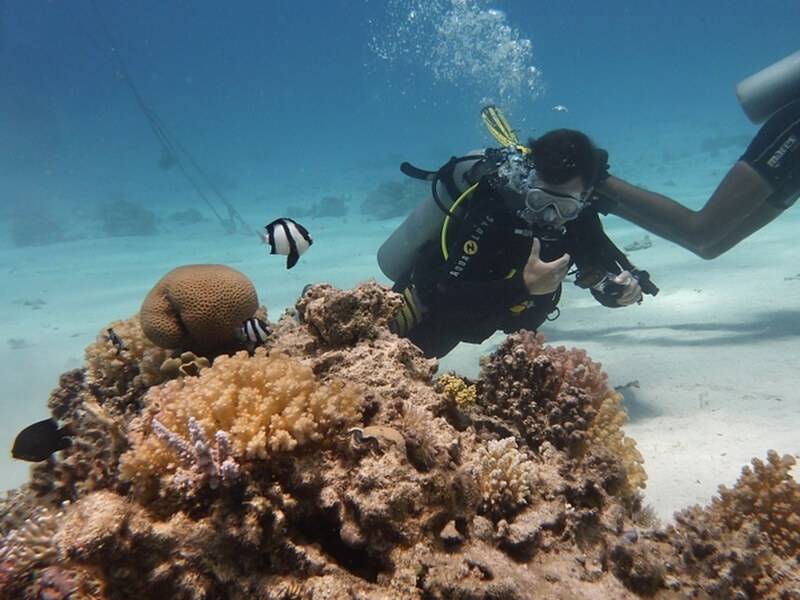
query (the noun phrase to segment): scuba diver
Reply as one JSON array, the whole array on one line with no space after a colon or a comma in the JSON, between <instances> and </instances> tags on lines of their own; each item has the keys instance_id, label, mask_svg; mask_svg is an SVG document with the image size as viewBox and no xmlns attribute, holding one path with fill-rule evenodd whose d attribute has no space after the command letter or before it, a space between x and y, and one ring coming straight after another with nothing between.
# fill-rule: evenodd
<instances>
[{"instance_id":1,"label":"scuba diver","mask_svg":"<svg viewBox=\"0 0 800 600\"><path fill-rule=\"evenodd\" d=\"M557 317L562 282L570 266L577 265L575 284L590 291L600 303L611 308L641 303L642 293L655 295L658 291L646 271L637 270L605 234L597 212L589 203L594 188L607 174L606 152L596 148L584 133L566 129L554 130L522 146L497 107L487 107L481 112L485 124L503 146L474 152L459 158L454 157L436 172L424 171L404 162L400 169L407 175L432 182L432 197L420 204L378 250L378 262L385 275L395 282L393 290L403 295L404 303L389 327L421 348L427 357L443 357L461 342L480 343L499 330L509 333L522 329L535 330L546 320Z\"/></svg>"},{"instance_id":2,"label":"scuba diver","mask_svg":"<svg viewBox=\"0 0 800 600\"><path fill-rule=\"evenodd\" d=\"M728 172L702 209L695 211L663 195L637 187L612 175L596 186L597 199L595 203L604 214L612 213L685 248L707 260L716 258L772 221L793 204L800 195L800 50L740 82L737 86L737 96L748 117L756 124L766 121L753 139L744 153Z\"/></svg>"}]
</instances>

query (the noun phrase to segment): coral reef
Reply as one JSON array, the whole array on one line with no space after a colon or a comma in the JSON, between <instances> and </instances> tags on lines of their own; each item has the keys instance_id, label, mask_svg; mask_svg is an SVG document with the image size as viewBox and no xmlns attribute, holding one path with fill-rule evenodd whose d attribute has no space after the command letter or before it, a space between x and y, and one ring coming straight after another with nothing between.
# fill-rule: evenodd
<instances>
[{"instance_id":1,"label":"coral reef","mask_svg":"<svg viewBox=\"0 0 800 600\"><path fill-rule=\"evenodd\" d=\"M196 208L189 208L173 212L166 216L166 220L182 226L199 223L208 219Z\"/></svg>"},{"instance_id":2,"label":"coral reef","mask_svg":"<svg viewBox=\"0 0 800 600\"><path fill-rule=\"evenodd\" d=\"M518 508L526 505L533 499L536 476L535 465L525 454L518 449L516 440L513 436L499 440L489 440L484 448L479 448L475 466L478 472L478 479L482 494L484 511L500 517L514 514Z\"/></svg>"},{"instance_id":3,"label":"coral reef","mask_svg":"<svg viewBox=\"0 0 800 600\"><path fill-rule=\"evenodd\" d=\"M482 421L484 426L494 430L499 420L501 433L507 429L520 441L535 449L546 441L579 461L596 452L600 446L620 458L629 493L643 486L646 480L642 457L632 440L624 435L622 428L627 419L622 403L622 396L608 386L607 377L598 364L590 360L584 351L545 346L543 335L524 331L508 336L494 355L483 361L481 377L477 385L477 403L491 419Z\"/></svg>"},{"instance_id":4,"label":"coral reef","mask_svg":"<svg viewBox=\"0 0 800 600\"><path fill-rule=\"evenodd\" d=\"M52 392L48 404L51 414L73 433L70 446L47 460L32 467L31 488L37 495L53 505L78 498L93 490L117 486L117 464L120 456L127 446L125 434L125 419L130 417L132 405L123 406L113 404L117 397L99 398L108 405L101 406L96 395L92 392L83 371L74 370L62 375L58 388Z\"/></svg>"},{"instance_id":5,"label":"coral reef","mask_svg":"<svg viewBox=\"0 0 800 600\"><path fill-rule=\"evenodd\" d=\"M87 383L97 392L97 396L106 400L115 399L113 404L124 405L133 402L149 387L160 383L169 378L170 372L162 372L162 365L173 356L171 351L157 346L144 335L139 317L137 315L128 319L113 322L97 336L95 341L85 349L86 372ZM124 348L117 347L108 332L109 328L121 340Z\"/></svg>"},{"instance_id":6,"label":"coral reef","mask_svg":"<svg viewBox=\"0 0 800 600\"><path fill-rule=\"evenodd\" d=\"M137 487L145 489L154 477L168 477L176 488L186 488L188 480L199 478L188 476L186 469L176 470L176 459L215 489L220 478L225 482L226 466L239 471L238 461L265 460L271 452L285 452L310 442L321 442L329 430L359 421L363 399L356 384L340 381L320 384L309 367L276 351L269 353L262 347L256 349L252 356L242 351L233 356L220 356L197 376L174 380L150 390L145 398L146 410L132 422L129 433L132 449L121 458L120 471L123 478L134 482ZM212 434L218 447L212 453L206 440Z\"/></svg>"},{"instance_id":7,"label":"coral reef","mask_svg":"<svg viewBox=\"0 0 800 600\"><path fill-rule=\"evenodd\" d=\"M752 468L745 467L739 480L732 490L722 485L719 490L719 497L713 502L711 510L712 517L730 531L740 530L746 521L756 521L760 530L769 536L771 544L777 553L785 558L800 557L800 485L791 476L790 472L796 461L791 455L780 456L772 450L768 455L766 464L757 458L752 461Z\"/></svg>"},{"instance_id":8,"label":"coral reef","mask_svg":"<svg viewBox=\"0 0 800 600\"><path fill-rule=\"evenodd\" d=\"M246 319L253 317L259 307L256 290L252 283L244 274L226 265L183 265L166 274L147 295L140 310L141 326L146 337L161 348L198 352L203 355L237 349L240 343L236 333Z\"/></svg>"},{"instance_id":9,"label":"coral reef","mask_svg":"<svg viewBox=\"0 0 800 600\"><path fill-rule=\"evenodd\" d=\"M56 417L102 450L96 456L80 441L34 469L46 474L0 500L0 599L34 598L137 599L410 599L681 598L797 600L800 587L798 524L800 491L789 472L794 460L771 453L765 462L755 461L732 489L722 488L710 506L686 509L669 528L647 521L638 491L645 481L641 458L621 429L626 414L600 368L581 351L547 347L540 336L524 332L510 336L486 361L476 382L448 374L434 381L437 364L385 326L399 299L373 282L346 291L316 285L297 303L297 317L286 315L275 325L269 348L218 356L210 364L178 378L176 363L197 365L198 357L170 355L170 381L136 379L134 366L103 365L118 359L114 348L99 345L90 354L95 365L66 374L49 402ZM118 401L119 389L136 401Z\"/></svg>"},{"instance_id":10,"label":"coral reef","mask_svg":"<svg viewBox=\"0 0 800 600\"><path fill-rule=\"evenodd\" d=\"M28 206L28 210L10 211L9 217L10 231L12 243L18 247L39 246L53 244L62 242L67 238L60 222L43 207L34 207Z\"/></svg>"},{"instance_id":11,"label":"coral reef","mask_svg":"<svg viewBox=\"0 0 800 600\"><path fill-rule=\"evenodd\" d=\"M345 217L348 212L347 199L339 196L324 196L318 201L307 206L294 205L287 207L287 215L294 218L313 217L313 218L328 217Z\"/></svg>"},{"instance_id":12,"label":"coral reef","mask_svg":"<svg viewBox=\"0 0 800 600\"><path fill-rule=\"evenodd\" d=\"M376 189L370 192L360 206L360 213L376 220L383 220L404 217L410 213L430 192L430 188L413 179L406 179L398 181L387 181L378 185Z\"/></svg>"},{"instance_id":13,"label":"coral reef","mask_svg":"<svg viewBox=\"0 0 800 600\"><path fill-rule=\"evenodd\" d=\"M465 409L474 406L477 400L477 391L475 385L467 383L465 380L452 373L445 373L437 379L437 390L442 392L460 408Z\"/></svg>"},{"instance_id":14,"label":"coral reef","mask_svg":"<svg viewBox=\"0 0 800 600\"><path fill-rule=\"evenodd\" d=\"M42 506L37 508L16 528L4 535L2 548L0 550L0 563L12 563L19 566L19 570L27 570L39 564L47 564L57 557L57 552L53 542L53 538L60 528L60 521L63 516L63 512L57 512L47 507Z\"/></svg>"},{"instance_id":15,"label":"coral reef","mask_svg":"<svg viewBox=\"0 0 800 600\"><path fill-rule=\"evenodd\" d=\"M297 309L300 319L314 329L319 339L325 344L331 346L346 346L353 345L360 341L375 337L381 333L402 303L398 296L388 296L379 284L372 282L362 286L359 296L337 290L326 284L311 286L297 303Z\"/></svg>"},{"instance_id":16,"label":"coral reef","mask_svg":"<svg viewBox=\"0 0 800 600\"><path fill-rule=\"evenodd\" d=\"M160 365L160 372L168 378L173 378L191 376L197 376L202 369L210 366L210 362L208 358L204 357L199 357L192 352L183 352L178 356L174 356L167 359Z\"/></svg>"},{"instance_id":17,"label":"coral reef","mask_svg":"<svg viewBox=\"0 0 800 600\"><path fill-rule=\"evenodd\" d=\"M796 459L788 455L781 457L772 450L765 461L753 458L752 467L744 467L741 476L732 489L720 485L718 495L706 509L695 506L676 513L676 525L670 528L674 544L680 552L678 559L686 571L694 571L702 585L684 586L704 589L719 598L800 598L800 484L789 475Z\"/></svg>"},{"instance_id":18,"label":"coral reef","mask_svg":"<svg viewBox=\"0 0 800 600\"><path fill-rule=\"evenodd\" d=\"M85 351L85 367L64 374L49 399L48 406L52 416L73 433L70 446L44 462L34 465L32 469L31 490L54 506L64 501L73 500L95 489L110 488L124 490L128 486L118 478L117 470L119 459L128 446L127 430L132 419L141 413L144 395L150 387L180 376L193 376L209 364L208 359L186 352L175 358L168 350L157 347L144 336L137 316L126 320L113 322L101 332ZM113 330L124 347L117 347L108 333Z\"/></svg>"},{"instance_id":19,"label":"coral reef","mask_svg":"<svg viewBox=\"0 0 800 600\"><path fill-rule=\"evenodd\" d=\"M131 236L150 236L157 234L157 219L154 212L138 204L123 199L119 199L98 206L97 215L103 232L110 237Z\"/></svg>"}]
</instances>

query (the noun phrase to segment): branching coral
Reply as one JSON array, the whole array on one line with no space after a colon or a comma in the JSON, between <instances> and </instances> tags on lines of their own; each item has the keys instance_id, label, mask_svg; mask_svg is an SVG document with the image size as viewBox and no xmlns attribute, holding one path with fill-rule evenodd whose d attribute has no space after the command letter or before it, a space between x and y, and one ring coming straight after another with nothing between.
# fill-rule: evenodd
<instances>
[{"instance_id":1,"label":"branching coral","mask_svg":"<svg viewBox=\"0 0 800 600\"><path fill-rule=\"evenodd\" d=\"M476 403L477 395L476 386L473 384L469 384L462 378L452 373L445 373L437 379L437 390L443 393L460 408L466 408L471 407Z\"/></svg>"},{"instance_id":2,"label":"branching coral","mask_svg":"<svg viewBox=\"0 0 800 600\"><path fill-rule=\"evenodd\" d=\"M157 346L144 335L138 315L125 320L114 321L101 331L94 342L85 348L86 372L87 384L97 391L97 395L124 409L129 404L133 404L145 390L166 380L168 376L161 372L161 364L171 356L171 352ZM118 347L109 333L109 328L121 341L125 348Z\"/></svg>"},{"instance_id":3,"label":"branching coral","mask_svg":"<svg viewBox=\"0 0 800 600\"><path fill-rule=\"evenodd\" d=\"M20 577L35 566L47 564L55 559L57 555L57 550L53 538L59 527L64 514L62 511L40 506L17 528L6 533L0 541L0 563L5 564L5 570L12 572L12 577Z\"/></svg>"},{"instance_id":4,"label":"branching coral","mask_svg":"<svg viewBox=\"0 0 800 600\"><path fill-rule=\"evenodd\" d=\"M769 535L772 546L779 555L785 558L800 558L800 484L792 478L790 472L796 461L790 454L781 457L774 451L769 451L766 462L753 458L752 467L744 467L741 476L732 489L720 485L719 496L713 499L710 511L713 519L730 531L737 531L747 522L756 522L761 531Z\"/></svg>"},{"instance_id":5,"label":"branching coral","mask_svg":"<svg viewBox=\"0 0 800 600\"><path fill-rule=\"evenodd\" d=\"M201 426L194 417L190 417L188 424L190 440L188 441L166 427L155 417L152 421L152 432L172 448L183 462L185 468L175 473L176 487L191 489L199 487L197 480L207 483L212 490L219 486L220 481L227 486L232 486L240 479L241 467L230 454L230 438L227 432L218 429L215 435L215 447L209 443Z\"/></svg>"},{"instance_id":6,"label":"branching coral","mask_svg":"<svg viewBox=\"0 0 800 600\"><path fill-rule=\"evenodd\" d=\"M583 450L587 430L596 413L590 393L586 389L570 386L565 379L563 366L555 352L544 347L542 338L526 331L508 337L491 357L482 364L481 377L478 382L478 403L486 413L516 426L522 439L534 450L547 441L551 443L558 449L577 456Z\"/></svg>"},{"instance_id":7,"label":"branching coral","mask_svg":"<svg viewBox=\"0 0 800 600\"><path fill-rule=\"evenodd\" d=\"M588 448L600 446L606 449L624 466L626 473L626 492L631 493L637 489L644 488L648 476L644 468L644 460L633 439L625 435L623 428L628 419L627 414L622 404L623 396L619 393L608 390L601 399L596 415L587 432L586 444Z\"/></svg>"},{"instance_id":8,"label":"branching coral","mask_svg":"<svg viewBox=\"0 0 800 600\"><path fill-rule=\"evenodd\" d=\"M125 436L125 419L130 416L118 412L123 408L115 405L108 397L102 406L98 403L94 392L89 389L82 371L75 370L62 375L60 385L51 394L48 404L52 414L72 432L70 446L45 461L32 467L31 488L36 494L56 502L73 500L90 491L116 485L116 474L119 457L127 447L127 440Z\"/></svg>"},{"instance_id":9,"label":"branching coral","mask_svg":"<svg viewBox=\"0 0 800 600\"><path fill-rule=\"evenodd\" d=\"M477 458L478 477L484 503L484 510L493 515L513 514L517 509L528 504L533 497L536 478L535 464L518 447L514 436L499 440L489 440L485 447L479 448Z\"/></svg>"},{"instance_id":10,"label":"branching coral","mask_svg":"<svg viewBox=\"0 0 800 600\"><path fill-rule=\"evenodd\" d=\"M11 531L20 527L23 522L31 516L37 505L35 496L27 484L19 488L5 492L0 497L0 536L5 536Z\"/></svg>"},{"instance_id":11,"label":"branching coral","mask_svg":"<svg viewBox=\"0 0 800 600\"><path fill-rule=\"evenodd\" d=\"M161 387L150 389L146 398L147 409L132 425L131 437L133 448L122 458L121 473L129 480L175 470L175 453L154 430L163 428L184 439L192 439L188 424L194 419L205 435L221 430L230 435L230 455L238 460L266 459L271 452L286 451L309 442L319 442L333 427L351 425L359 420L363 397L355 384L339 381L321 386L310 368L277 352L268 353L264 348L258 348L252 357L245 352L219 357L210 368L203 370L199 376L170 381ZM160 425L154 425L154 417Z\"/></svg>"},{"instance_id":12,"label":"branching coral","mask_svg":"<svg viewBox=\"0 0 800 600\"><path fill-rule=\"evenodd\" d=\"M628 418L621 404L621 397L608 386L606 373L581 350L568 350L563 347L544 347L544 337L530 332L522 332L509 336L492 356L483 362L481 377L478 383L478 403L486 413L514 426L523 440L534 450L546 441L579 460L593 444L603 445L618 456L628 472L628 492L644 486L643 460L633 441L624 435L622 427Z\"/></svg>"}]
</instances>

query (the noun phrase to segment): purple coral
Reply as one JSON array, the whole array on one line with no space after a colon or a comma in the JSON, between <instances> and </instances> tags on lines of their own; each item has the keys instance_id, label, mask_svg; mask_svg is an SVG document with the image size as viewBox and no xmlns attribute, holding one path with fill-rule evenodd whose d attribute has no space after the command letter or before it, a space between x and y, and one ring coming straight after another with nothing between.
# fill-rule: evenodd
<instances>
[{"instance_id":1,"label":"purple coral","mask_svg":"<svg viewBox=\"0 0 800 600\"><path fill-rule=\"evenodd\" d=\"M240 464L231 456L229 434L221 430L216 432L215 436L216 448L211 448L202 425L193 416L188 419L189 441L167 427L156 418L152 418L152 430L154 434L165 442L180 456L186 468L194 475L199 475L206 480L211 489L218 489L220 481L227 487L234 485L239 479L241 472ZM195 478L189 474L178 472L175 478L176 483L183 487Z\"/></svg>"}]
</instances>

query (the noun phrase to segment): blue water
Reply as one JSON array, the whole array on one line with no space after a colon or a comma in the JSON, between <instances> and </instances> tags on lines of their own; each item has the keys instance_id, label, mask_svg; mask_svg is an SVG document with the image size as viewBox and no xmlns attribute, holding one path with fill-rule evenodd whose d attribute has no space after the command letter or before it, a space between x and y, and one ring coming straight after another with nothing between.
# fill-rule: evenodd
<instances>
[{"instance_id":1,"label":"blue water","mask_svg":"<svg viewBox=\"0 0 800 600\"><path fill-rule=\"evenodd\" d=\"M476 116L482 99L505 100L515 124L525 136L563 125L582 128L612 151L612 163L631 138L668 134L673 128L719 128L720 132L751 131L737 106L733 91L734 82L796 49L800 5L773 0L754 2L602 2L470 2L476 12L499 8L520 39L532 42L529 64L541 71L542 94L536 99L524 89L508 98L500 98L496 75L471 78L456 72L454 82L438 78L420 61L442 43L420 23L419 36L412 30L398 44L423 44L420 55L382 60L370 45L396 36L399 25L422 1L238 2L229 7L217 2L144 2L97 1L113 42L141 93L221 188L240 204L271 197L270 190L302 189L321 180L334 186L339 172L371 178L370 167L395 168L399 159L412 159L432 165L487 139ZM4 0L0 20L0 132L0 173L4 206L30 202L81 207L122 195L138 202L193 202L193 193L175 171L158 170L159 147L121 77L100 17L87 0L68 2ZM492 43L466 36L447 50L468 55ZM440 17L459 10L457 2L441 2ZM550 110L555 103L569 107L568 119Z\"/></svg>"},{"instance_id":2,"label":"blue water","mask_svg":"<svg viewBox=\"0 0 800 600\"><path fill-rule=\"evenodd\" d=\"M109 244L98 215L108 203L123 200L163 216L195 207L213 224L213 213L177 168L159 168L162 149L128 83L201 170L203 191L219 211L227 201L255 228L282 214L289 204L315 203L326 195L345 196L354 215L364 198L382 182L403 180L397 167L403 159L434 169L454 154L492 143L477 114L487 100L501 104L523 137L558 127L580 128L609 151L613 173L658 190L667 185L684 192L680 200L699 207L744 147L725 138L745 139L755 132L736 102L734 83L797 49L800 3L774 0L639 1L317 0L312 2L107 0L0 0L0 247L6 260L0 304L14 322L23 314L32 319L22 333L0 333L0 351L7 365L0 386L16 391L0 407L9 418L0 438L5 446L32 415L18 416L22 403L44 414L46 394L65 368L79 365L82 349L109 320L130 316L152 281L179 262L235 262L268 289L281 276L293 284L274 301L279 312L312 276L341 285L380 275L373 259L376 238L398 223L376 224L378 234L363 235L361 220L333 221L313 231L319 241L307 258L324 270L286 273L277 262L263 268L264 256L232 261L221 228L201 230L214 238L206 247L193 229L169 239L164 253L154 237L126 237ZM98 247L143 253L141 272L115 270L115 257L104 250L95 263L104 282L102 295L81 296L64 255L79 251L91 265ZM10 230L21 214L31 216L39 246L18 248ZM71 326L54 310L95 303L99 306L93 318ZM43 364L24 350L56 343L70 348L62 360ZM30 276L30 264L41 268L41 290L16 285L20 272ZM345 244L324 260L325 231L334 231ZM717 152L700 153L707 141L723 140ZM45 309L31 314L26 301L46 301ZM356 255L359 267L347 271L347 259Z\"/></svg>"}]
</instances>

